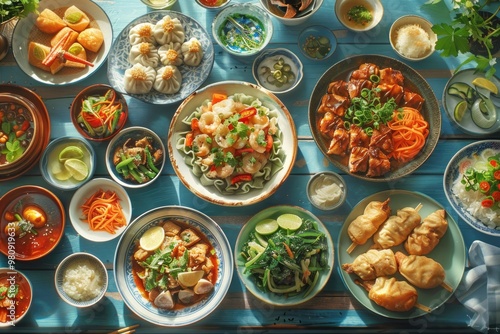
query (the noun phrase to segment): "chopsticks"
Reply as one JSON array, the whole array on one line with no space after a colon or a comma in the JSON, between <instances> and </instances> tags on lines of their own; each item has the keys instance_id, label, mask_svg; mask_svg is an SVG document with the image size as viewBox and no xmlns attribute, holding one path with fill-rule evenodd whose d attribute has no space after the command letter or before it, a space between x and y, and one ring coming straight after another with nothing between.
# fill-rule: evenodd
<instances>
[{"instance_id":1,"label":"chopsticks","mask_svg":"<svg viewBox=\"0 0 500 334\"><path fill-rule=\"evenodd\" d=\"M115 331L110 332L107 334L130 334L135 333L135 328L139 327L139 324L134 324L136 325L133 325L119 329Z\"/></svg>"}]
</instances>

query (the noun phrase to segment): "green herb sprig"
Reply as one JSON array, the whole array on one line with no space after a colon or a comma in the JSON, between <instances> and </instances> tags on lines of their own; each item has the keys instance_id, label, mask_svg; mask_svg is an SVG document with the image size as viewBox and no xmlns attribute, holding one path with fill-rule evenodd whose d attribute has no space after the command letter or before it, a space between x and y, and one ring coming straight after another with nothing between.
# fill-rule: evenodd
<instances>
[{"instance_id":1,"label":"green herb sprig","mask_svg":"<svg viewBox=\"0 0 500 334\"><path fill-rule=\"evenodd\" d=\"M21 18L25 17L30 13L37 12L39 4L39 0L0 0L0 23L4 22L15 17Z\"/></svg>"}]
</instances>

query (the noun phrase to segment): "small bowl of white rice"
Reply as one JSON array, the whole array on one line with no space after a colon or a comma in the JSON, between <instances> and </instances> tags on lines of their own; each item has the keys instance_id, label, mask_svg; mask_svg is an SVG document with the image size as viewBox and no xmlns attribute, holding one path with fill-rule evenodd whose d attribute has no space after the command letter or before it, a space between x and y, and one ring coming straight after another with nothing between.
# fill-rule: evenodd
<instances>
[{"instance_id":1,"label":"small bowl of white rice","mask_svg":"<svg viewBox=\"0 0 500 334\"><path fill-rule=\"evenodd\" d=\"M58 265L55 275L55 284L56 290L59 295L66 303L79 308L83 308L93 306L102 299L106 292L108 284L108 276L107 271L102 261L95 256L91 254L83 252L78 252L68 256Z\"/></svg>"},{"instance_id":2,"label":"small bowl of white rice","mask_svg":"<svg viewBox=\"0 0 500 334\"><path fill-rule=\"evenodd\" d=\"M435 50L435 44L437 40L437 36L432 30L432 23L422 17L414 15L407 15L399 18L393 23L390 29L389 36L390 42L392 47L399 56L410 61L418 61L428 58Z\"/></svg>"}]
</instances>

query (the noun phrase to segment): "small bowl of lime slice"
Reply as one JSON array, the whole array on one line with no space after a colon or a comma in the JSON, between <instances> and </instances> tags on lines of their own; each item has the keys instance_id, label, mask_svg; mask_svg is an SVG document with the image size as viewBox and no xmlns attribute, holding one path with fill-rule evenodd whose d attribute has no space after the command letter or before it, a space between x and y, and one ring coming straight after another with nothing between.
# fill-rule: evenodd
<instances>
[{"instance_id":1,"label":"small bowl of lime slice","mask_svg":"<svg viewBox=\"0 0 500 334\"><path fill-rule=\"evenodd\" d=\"M46 182L55 187L64 190L75 190L93 177L95 170L95 152L93 148L87 140L83 138L68 136L53 139L46 148L39 163L41 173Z\"/></svg>"}]
</instances>

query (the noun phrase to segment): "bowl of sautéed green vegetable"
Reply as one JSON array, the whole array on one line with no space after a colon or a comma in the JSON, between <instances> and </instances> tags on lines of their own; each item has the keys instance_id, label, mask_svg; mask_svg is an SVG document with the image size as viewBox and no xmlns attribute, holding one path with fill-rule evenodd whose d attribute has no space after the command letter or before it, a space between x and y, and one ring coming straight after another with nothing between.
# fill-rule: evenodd
<instances>
[{"instance_id":1,"label":"bowl of saut\u00e9ed green vegetable","mask_svg":"<svg viewBox=\"0 0 500 334\"><path fill-rule=\"evenodd\" d=\"M234 254L238 276L248 291L262 301L275 306L289 306L303 303L311 299L319 293L329 280L334 264L334 246L330 235L324 224L314 215L301 207L284 205L270 207L261 211L249 219L240 232L236 241Z\"/></svg>"}]
</instances>

